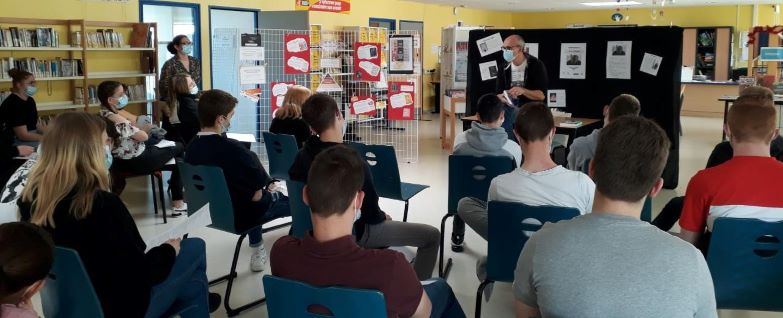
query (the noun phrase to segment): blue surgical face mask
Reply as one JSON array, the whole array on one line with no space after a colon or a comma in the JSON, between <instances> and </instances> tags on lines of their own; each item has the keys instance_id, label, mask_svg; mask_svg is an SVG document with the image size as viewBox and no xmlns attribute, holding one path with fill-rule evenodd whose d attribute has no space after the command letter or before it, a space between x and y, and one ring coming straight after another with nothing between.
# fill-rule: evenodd
<instances>
[{"instance_id":1,"label":"blue surgical face mask","mask_svg":"<svg viewBox=\"0 0 783 318\"><path fill-rule=\"evenodd\" d=\"M356 208L354 221L353 221L354 223L358 221L360 219L361 215L361 210L360 208Z\"/></svg>"},{"instance_id":2,"label":"blue surgical face mask","mask_svg":"<svg viewBox=\"0 0 783 318\"><path fill-rule=\"evenodd\" d=\"M503 49L503 57L506 62L511 62L514 58L515 57L514 54L513 49L511 50L507 49Z\"/></svg>"},{"instance_id":3,"label":"blue surgical face mask","mask_svg":"<svg viewBox=\"0 0 783 318\"><path fill-rule=\"evenodd\" d=\"M187 44L189 45L184 45L182 48L183 53L189 55L191 54L193 50L193 45L191 44Z\"/></svg>"},{"instance_id":4,"label":"blue surgical face mask","mask_svg":"<svg viewBox=\"0 0 783 318\"><path fill-rule=\"evenodd\" d=\"M190 88L190 94L195 95L199 92L198 86L196 85L194 85L194 86Z\"/></svg>"},{"instance_id":5,"label":"blue surgical face mask","mask_svg":"<svg viewBox=\"0 0 783 318\"><path fill-rule=\"evenodd\" d=\"M126 95L124 95L119 98L118 99L117 105L114 106L118 109L122 109L128 105L128 96Z\"/></svg>"},{"instance_id":6,"label":"blue surgical face mask","mask_svg":"<svg viewBox=\"0 0 783 318\"><path fill-rule=\"evenodd\" d=\"M229 131L231 124L230 119L227 118L229 117L224 116L224 119L225 117L227 123L223 126L223 132L226 133Z\"/></svg>"},{"instance_id":7,"label":"blue surgical face mask","mask_svg":"<svg viewBox=\"0 0 783 318\"><path fill-rule=\"evenodd\" d=\"M110 168L113 162L113 155L112 157L111 149L109 145L104 145L105 155L105 162L107 170Z\"/></svg>"},{"instance_id":8,"label":"blue surgical face mask","mask_svg":"<svg viewBox=\"0 0 783 318\"><path fill-rule=\"evenodd\" d=\"M27 96L31 97L36 94L37 90L37 87L35 86L30 85L25 88L25 92Z\"/></svg>"}]
</instances>

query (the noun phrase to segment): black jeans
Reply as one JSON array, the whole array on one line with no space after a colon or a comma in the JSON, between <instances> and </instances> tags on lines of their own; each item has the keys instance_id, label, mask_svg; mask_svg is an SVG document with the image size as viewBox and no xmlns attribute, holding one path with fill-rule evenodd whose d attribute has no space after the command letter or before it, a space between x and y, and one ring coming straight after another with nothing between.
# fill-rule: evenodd
<instances>
[{"instance_id":1,"label":"black jeans","mask_svg":"<svg viewBox=\"0 0 783 318\"><path fill-rule=\"evenodd\" d=\"M125 177L141 175L145 175L162 170L170 170L172 173L169 184L173 200L183 200L183 186L179 171L176 165L166 166L167 162L176 157L182 157L184 151L184 147L181 143L177 143L172 147L160 148L152 146L148 146L142 154L132 159L115 159L111 167L112 177L112 192L118 195L122 193L126 185Z\"/></svg>"},{"instance_id":2,"label":"black jeans","mask_svg":"<svg viewBox=\"0 0 783 318\"><path fill-rule=\"evenodd\" d=\"M672 198L664 207L658 215L651 223L651 224L664 231L669 231L679 219L681 215L684 203L684 196Z\"/></svg>"}]
</instances>

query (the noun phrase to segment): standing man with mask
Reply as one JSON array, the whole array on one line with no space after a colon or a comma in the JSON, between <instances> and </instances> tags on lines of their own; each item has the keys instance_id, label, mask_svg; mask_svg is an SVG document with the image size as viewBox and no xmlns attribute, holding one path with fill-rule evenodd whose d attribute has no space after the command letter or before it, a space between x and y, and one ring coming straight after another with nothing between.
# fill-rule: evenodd
<instances>
[{"instance_id":1,"label":"standing man with mask","mask_svg":"<svg viewBox=\"0 0 783 318\"><path fill-rule=\"evenodd\" d=\"M501 99L507 103L504 110L506 119L516 118L515 113L519 106L531 101L544 101L548 83L548 77L545 65L537 58L525 52L525 42L521 36L514 34L505 38L502 49L503 59L507 62L496 80L496 92ZM506 131L510 139L515 140L513 133L513 120L506 120L502 126Z\"/></svg>"}]
</instances>

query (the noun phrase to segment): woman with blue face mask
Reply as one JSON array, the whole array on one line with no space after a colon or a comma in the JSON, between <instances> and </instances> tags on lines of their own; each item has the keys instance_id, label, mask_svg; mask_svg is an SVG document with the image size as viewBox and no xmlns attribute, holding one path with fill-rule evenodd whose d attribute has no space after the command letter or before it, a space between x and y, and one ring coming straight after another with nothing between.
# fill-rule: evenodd
<instances>
[{"instance_id":1,"label":"woman with blue face mask","mask_svg":"<svg viewBox=\"0 0 783 318\"><path fill-rule=\"evenodd\" d=\"M7 72L12 80L11 95L6 98L0 105L0 128L3 134L14 135L15 145L21 145L37 147L38 143L42 138L46 126L44 122L39 121L36 103L33 97L37 91L35 77L29 72L17 69L12 69Z\"/></svg>"},{"instance_id":2,"label":"woman with blue face mask","mask_svg":"<svg viewBox=\"0 0 783 318\"><path fill-rule=\"evenodd\" d=\"M111 168L112 176L112 192L118 195L125 189L125 177L151 174L156 171L173 171L169 182L172 200L173 216L187 211L187 207L183 200L183 185L176 165L167 165L173 158L182 156L185 147L180 143L176 142L174 146L162 147L144 144L150 138L147 132L135 126L123 109L128 103L128 98L121 83L114 81L104 81L97 87L97 95L102 107L100 115L112 123L114 127L107 127L107 131L114 140L111 152L114 158Z\"/></svg>"}]
</instances>

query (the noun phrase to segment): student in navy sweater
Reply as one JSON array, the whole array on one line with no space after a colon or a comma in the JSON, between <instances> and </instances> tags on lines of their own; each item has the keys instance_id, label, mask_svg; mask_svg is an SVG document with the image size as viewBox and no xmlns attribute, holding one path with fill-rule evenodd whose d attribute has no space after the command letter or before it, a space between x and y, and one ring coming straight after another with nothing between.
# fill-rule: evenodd
<instances>
[{"instance_id":1,"label":"student in navy sweater","mask_svg":"<svg viewBox=\"0 0 783 318\"><path fill-rule=\"evenodd\" d=\"M223 90L210 90L204 92L199 99L198 110L202 129L187 147L185 161L193 165L215 166L221 168L225 177L234 209L235 226L238 231L252 230L248 235L250 245L253 249L250 266L252 271L260 272L264 270L267 260L267 254L263 243L261 229L262 224L280 217L291 216L287 197L277 192L272 192L268 190L273 181L261 165L257 155L238 142L222 135L228 130L238 100Z\"/></svg>"}]
</instances>

